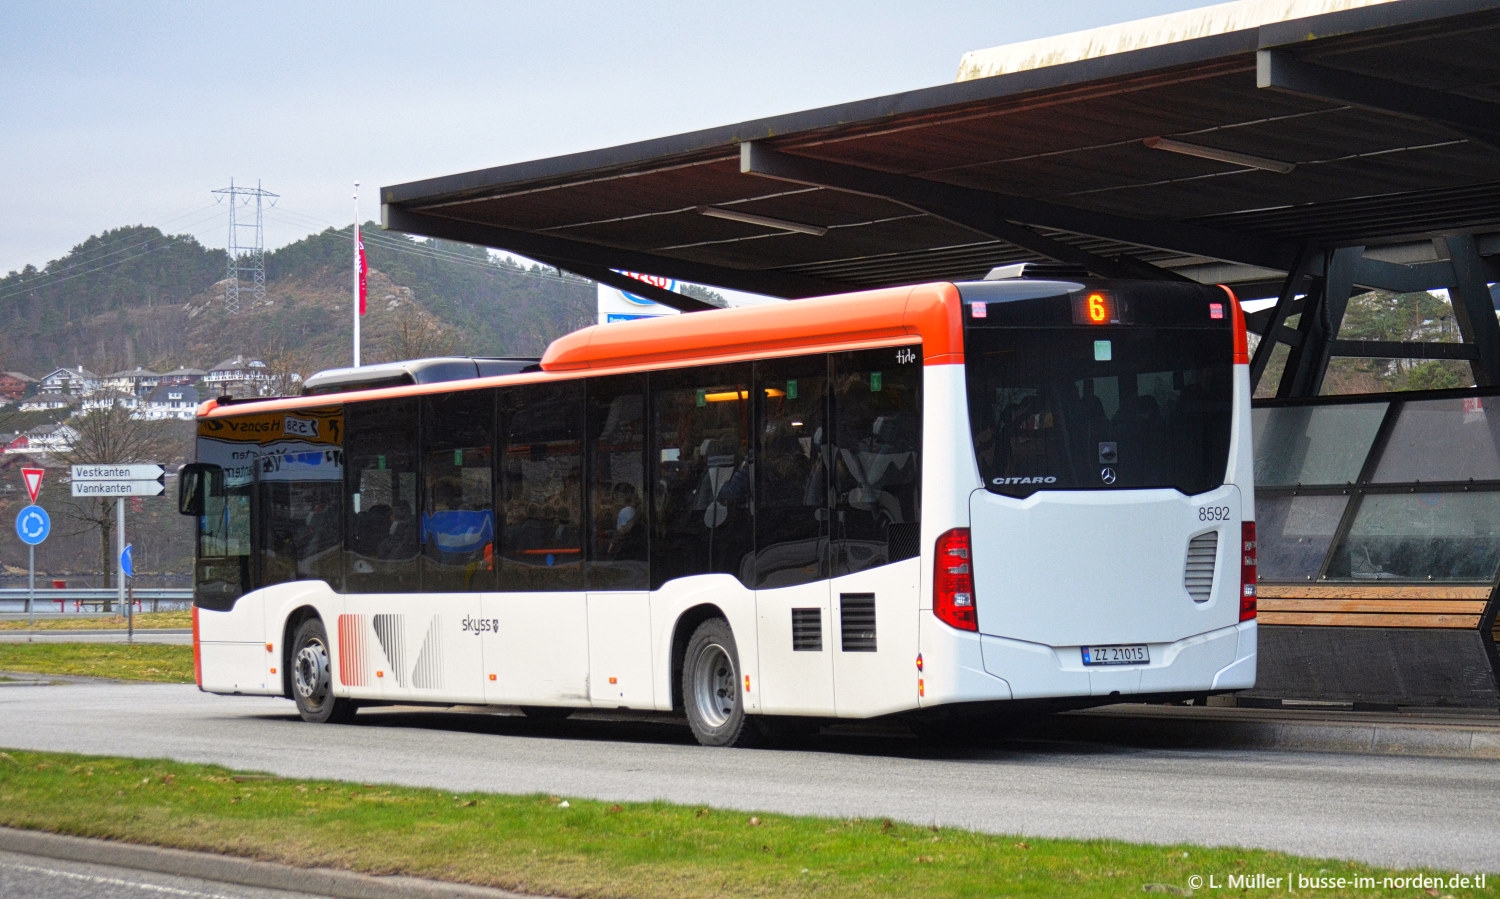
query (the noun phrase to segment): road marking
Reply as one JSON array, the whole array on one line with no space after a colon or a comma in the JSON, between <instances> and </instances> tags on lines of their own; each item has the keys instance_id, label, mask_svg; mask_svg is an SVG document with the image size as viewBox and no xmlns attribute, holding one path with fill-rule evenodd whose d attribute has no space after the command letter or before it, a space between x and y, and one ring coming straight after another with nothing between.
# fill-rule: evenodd
<instances>
[{"instance_id":1,"label":"road marking","mask_svg":"<svg viewBox=\"0 0 1500 899\"><path fill-rule=\"evenodd\" d=\"M0 862L5 867L15 870L58 877L105 886L118 886L136 888L168 895L190 897L197 899L236 899L226 894L208 893L155 885L116 878L81 874L25 864Z\"/></svg>"}]
</instances>

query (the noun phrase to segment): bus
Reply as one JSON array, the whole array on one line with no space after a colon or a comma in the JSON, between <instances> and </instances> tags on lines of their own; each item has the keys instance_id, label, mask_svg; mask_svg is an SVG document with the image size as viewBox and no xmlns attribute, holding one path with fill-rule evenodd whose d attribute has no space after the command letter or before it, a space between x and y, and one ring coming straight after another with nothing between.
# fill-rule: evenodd
<instances>
[{"instance_id":1,"label":"bus","mask_svg":"<svg viewBox=\"0 0 1500 899\"><path fill-rule=\"evenodd\" d=\"M1103 280L998 270L982 282L925 284L584 328L554 341L539 360L429 360L328 372L307 379L303 397L207 401L198 412L196 461L183 468L178 506L196 520L194 676L204 692L289 697L308 722L347 722L361 705L505 705L542 719L593 708L682 714L703 745L750 746L783 725L901 715L922 720L999 715L1037 703L1058 708L1132 701L1182 701L1254 686L1256 663L1255 549L1248 360L1244 315L1229 289L1183 282Z\"/></svg>"}]
</instances>

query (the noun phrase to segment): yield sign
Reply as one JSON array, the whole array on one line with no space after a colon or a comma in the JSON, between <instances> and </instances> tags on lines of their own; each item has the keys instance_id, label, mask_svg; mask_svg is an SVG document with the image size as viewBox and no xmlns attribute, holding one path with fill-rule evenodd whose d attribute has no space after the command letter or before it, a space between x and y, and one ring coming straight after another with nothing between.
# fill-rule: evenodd
<instances>
[{"instance_id":1,"label":"yield sign","mask_svg":"<svg viewBox=\"0 0 1500 899\"><path fill-rule=\"evenodd\" d=\"M37 499L41 483L45 470L40 468L23 468L21 471L31 501L34 505Z\"/></svg>"}]
</instances>

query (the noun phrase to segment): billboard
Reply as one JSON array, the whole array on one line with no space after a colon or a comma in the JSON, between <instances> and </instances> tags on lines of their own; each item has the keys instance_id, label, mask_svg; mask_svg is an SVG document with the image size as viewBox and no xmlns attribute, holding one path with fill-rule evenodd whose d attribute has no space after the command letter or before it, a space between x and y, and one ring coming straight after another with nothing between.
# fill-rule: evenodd
<instances>
[{"instance_id":1,"label":"billboard","mask_svg":"<svg viewBox=\"0 0 1500 899\"><path fill-rule=\"evenodd\" d=\"M598 296L598 322L602 324L668 315L679 315L679 310L658 304L644 297L621 291L599 282L597 286ZM665 290L676 291L678 286L675 279L632 272L619 272L627 276Z\"/></svg>"}]
</instances>

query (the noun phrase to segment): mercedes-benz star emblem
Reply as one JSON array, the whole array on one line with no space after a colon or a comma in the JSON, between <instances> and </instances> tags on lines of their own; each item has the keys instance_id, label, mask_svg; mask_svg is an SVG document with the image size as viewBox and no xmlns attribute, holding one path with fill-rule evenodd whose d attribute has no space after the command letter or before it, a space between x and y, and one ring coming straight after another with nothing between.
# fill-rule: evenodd
<instances>
[{"instance_id":1,"label":"mercedes-benz star emblem","mask_svg":"<svg viewBox=\"0 0 1500 899\"><path fill-rule=\"evenodd\" d=\"M1117 479L1116 471L1110 467L1104 467L1099 474L1104 484L1109 485L1114 484Z\"/></svg>"}]
</instances>

